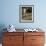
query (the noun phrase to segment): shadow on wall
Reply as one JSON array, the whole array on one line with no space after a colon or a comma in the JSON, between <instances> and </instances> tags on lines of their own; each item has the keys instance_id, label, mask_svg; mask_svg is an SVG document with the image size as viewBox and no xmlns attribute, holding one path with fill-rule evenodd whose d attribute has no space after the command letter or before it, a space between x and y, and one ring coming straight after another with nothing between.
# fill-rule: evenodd
<instances>
[{"instance_id":1,"label":"shadow on wall","mask_svg":"<svg viewBox=\"0 0 46 46\"><path fill-rule=\"evenodd\" d=\"M0 24L0 43L2 43L2 40L3 32L7 31L3 29L6 28L4 24Z\"/></svg>"}]
</instances>

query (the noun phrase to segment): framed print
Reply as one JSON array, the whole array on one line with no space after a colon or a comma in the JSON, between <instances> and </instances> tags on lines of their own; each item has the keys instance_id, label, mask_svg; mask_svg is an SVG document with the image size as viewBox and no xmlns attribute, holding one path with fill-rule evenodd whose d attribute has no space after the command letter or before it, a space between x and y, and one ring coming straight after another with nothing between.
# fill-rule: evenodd
<instances>
[{"instance_id":1,"label":"framed print","mask_svg":"<svg viewBox=\"0 0 46 46\"><path fill-rule=\"evenodd\" d=\"M23 22L26 23L34 22L34 5L20 5L19 8L19 21L23 23Z\"/></svg>"}]
</instances>

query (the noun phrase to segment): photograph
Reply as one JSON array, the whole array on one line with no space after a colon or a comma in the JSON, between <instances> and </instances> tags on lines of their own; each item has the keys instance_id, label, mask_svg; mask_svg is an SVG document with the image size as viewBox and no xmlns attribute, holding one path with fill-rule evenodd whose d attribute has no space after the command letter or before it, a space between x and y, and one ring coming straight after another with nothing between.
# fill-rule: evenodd
<instances>
[{"instance_id":1,"label":"photograph","mask_svg":"<svg viewBox=\"0 0 46 46\"><path fill-rule=\"evenodd\" d=\"M19 16L20 20L19 18L20 22L33 22L34 20L33 21L34 17L33 19L34 15L34 5L20 5L19 9L19 13L20 17Z\"/></svg>"}]
</instances>

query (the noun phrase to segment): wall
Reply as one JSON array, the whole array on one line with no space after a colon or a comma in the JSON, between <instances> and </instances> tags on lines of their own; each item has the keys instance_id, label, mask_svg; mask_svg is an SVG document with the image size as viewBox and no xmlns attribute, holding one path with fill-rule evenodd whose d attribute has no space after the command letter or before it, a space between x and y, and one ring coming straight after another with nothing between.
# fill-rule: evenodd
<instances>
[{"instance_id":1,"label":"wall","mask_svg":"<svg viewBox=\"0 0 46 46\"><path fill-rule=\"evenodd\" d=\"M16 27L15 28L21 29L28 28L35 28L39 27L42 28L46 33L46 7L45 3L46 5L46 0L0 0L0 32L2 28L6 27L10 24L12 24ZM19 5L34 5L34 22L32 23L20 23L19 20Z\"/></svg>"},{"instance_id":2,"label":"wall","mask_svg":"<svg viewBox=\"0 0 46 46\"><path fill-rule=\"evenodd\" d=\"M46 12L45 14L46 10L46 5L45 7L46 1L42 0L43 1L39 0L19 0L21 1L17 0L1 0L1 8L0 21L0 26L1 24L6 26L10 24L12 24L17 28L27 28L31 27L29 28L34 27L39 27L40 26L46 28L46 21L45 23L46 17ZM19 5L34 5L34 22L32 23L20 23L19 20Z\"/></svg>"}]
</instances>

